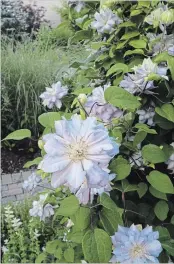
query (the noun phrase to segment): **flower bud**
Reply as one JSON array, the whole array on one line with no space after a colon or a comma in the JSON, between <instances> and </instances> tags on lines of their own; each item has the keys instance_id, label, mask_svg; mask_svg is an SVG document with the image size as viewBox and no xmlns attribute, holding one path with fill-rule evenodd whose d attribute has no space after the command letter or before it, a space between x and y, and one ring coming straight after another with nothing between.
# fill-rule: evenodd
<instances>
[{"instance_id":1,"label":"flower bud","mask_svg":"<svg viewBox=\"0 0 174 264\"><path fill-rule=\"evenodd\" d=\"M78 99L83 106L85 104L87 100L87 96L84 94L79 94Z\"/></svg>"},{"instance_id":2,"label":"flower bud","mask_svg":"<svg viewBox=\"0 0 174 264\"><path fill-rule=\"evenodd\" d=\"M170 24L173 23L174 19L174 12L171 11L173 10L167 10L163 12L161 16L161 21L166 24Z\"/></svg>"},{"instance_id":3,"label":"flower bud","mask_svg":"<svg viewBox=\"0 0 174 264\"><path fill-rule=\"evenodd\" d=\"M42 148L43 150L44 144L42 140L38 140L38 146L41 150Z\"/></svg>"}]
</instances>

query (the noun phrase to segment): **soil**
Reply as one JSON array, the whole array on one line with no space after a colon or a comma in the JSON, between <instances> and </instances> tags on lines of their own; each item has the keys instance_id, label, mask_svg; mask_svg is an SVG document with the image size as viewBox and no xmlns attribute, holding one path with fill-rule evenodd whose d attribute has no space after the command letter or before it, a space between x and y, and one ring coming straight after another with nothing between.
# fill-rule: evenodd
<instances>
[{"instance_id":1,"label":"soil","mask_svg":"<svg viewBox=\"0 0 174 264\"><path fill-rule=\"evenodd\" d=\"M40 155L38 148L35 142L33 143L31 147L31 142L25 141L23 141L22 144L16 144L15 147L11 148L4 146L2 147L1 152L1 173L6 174L16 173L19 172L24 169L23 167L26 162L32 160Z\"/></svg>"}]
</instances>

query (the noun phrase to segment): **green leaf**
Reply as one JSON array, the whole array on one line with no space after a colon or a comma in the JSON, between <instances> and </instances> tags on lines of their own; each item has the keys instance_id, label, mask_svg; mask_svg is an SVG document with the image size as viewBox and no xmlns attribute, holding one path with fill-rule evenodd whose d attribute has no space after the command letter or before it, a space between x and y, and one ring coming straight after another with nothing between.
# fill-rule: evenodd
<instances>
[{"instance_id":1,"label":"green leaf","mask_svg":"<svg viewBox=\"0 0 174 264\"><path fill-rule=\"evenodd\" d=\"M56 240L51 241L47 242L46 246L45 251L50 254L54 254L58 247L61 242L62 241Z\"/></svg>"},{"instance_id":2,"label":"green leaf","mask_svg":"<svg viewBox=\"0 0 174 264\"><path fill-rule=\"evenodd\" d=\"M86 87L88 88L76 89L77 90L73 91L73 94L77 95L82 94L90 94L91 93L93 89L90 87Z\"/></svg>"},{"instance_id":3,"label":"green leaf","mask_svg":"<svg viewBox=\"0 0 174 264\"><path fill-rule=\"evenodd\" d=\"M122 134L120 129L116 128L114 128L111 132L111 136L115 138L117 143L121 143L122 141Z\"/></svg>"},{"instance_id":4,"label":"green leaf","mask_svg":"<svg viewBox=\"0 0 174 264\"><path fill-rule=\"evenodd\" d=\"M144 55L144 51L141 49L137 49L133 50L129 50L124 53L124 57L130 55L135 54L139 54Z\"/></svg>"},{"instance_id":5,"label":"green leaf","mask_svg":"<svg viewBox=\"0 0 174 264\"><path fill-rule=\"evenodd\" d=\"M129 175L131 171L131 167L128 161L120 156L119 157L111 162L110 167L111 171L115 173L116 173L117 177L116 175L116 180L121 180L125 178Z\"/></svg>"},{"instance_id":6,"label":"green leaf","mask_svg":"<svg viewBox=\"0 0 174 264\"><path fill-rule=\"evenodd\" d=\"M131 31L133 32L129 32L125 34L121 37L121 40L127 40L135 37L140 35L141 34L137 31Z\"/></svg>"},{"instance_id":7,"label":"green leaf","mask_svg":"<svg viewBox=\"0 0 174 264\"><path fill-rule=\"evenodd\" d=\"M143 131L148 133L151 134L157 134L156 130L152 129L149 128L146 124L138 123L135 125L136 126L134 127L139 129L139 131Z\"/></svg>"},{"instance_id":8,"label":"green leaf","mask_svg":"<svg viewBox=\"0 0 174 264\"><path fill-rule=\"evenodd\" d=\"M160 219L162 221L164 221L167 217L169 210L168 204L164 201L163 202L162 200L158 202L155 206L154 210L155 214L159 220Z\"/></svg>"},{"instance_id":9,"label":"green leaf","mask_svg":"<svg viewBox=\"0 0 174 264\"><path fill-rule=\"evenodd\" d=\"M148 181L154 188L163 193L169 193L173 194L174 192L174 188L172 183L170 179L167 175L160 172L156 170L152 171L149 175L149 176L146 177Z\"/></svg>"},{"instance_id":10,"label":"green leaf","mask_svg":"<svg viewBox=\"0 0 174 264\"><path fill-rule=\"evenodd\" d=\"M156 107L155 110L156 111L158 115L162 116L162 117L167 119L168 120L172 122L174 122L174 106L171 105L173 104L165 104L160 108L161 107Z\"/></svg>"},{"instance_id":11,"label":"green leaf","mask_svg":"<svg viewBox=\"0 0 174 264\"><path fill-rule=\"evenodd\" d=\"M126 64L120 63L116 63L118 64L113 65L108 71L106 75L107 76L112 75L114 73L119 74L123 72L124 73L128 72L128 66Z\"/></svg>"},{"instance_id":12,"label":"green leaf","mask_svg":"<svg viewBox=\"0 0 174 264\"><path fill-rule=\"evenodd\" d=\"M87 39L91 39L93 35L92 31L90 30L79 30L81 31L77 31L74 36L70 38L68 42L69 42L68 44L70 45L74 43L78 43L76 42L81 41Z\"/></svg>"},{"instance_id":13,"label":"green leaf","mask_svg":"<svg viewBox=\"0 0 174 264\"><path fill-rule=\"evenodd\" d=\"M115 211L107 209L108 208L103 208L100 213L99 215L100 217L101 222L103 226L103 227L105 230L109 235L113 235L116 232L118 225L123 225L123 222L118 211L115 210Z\"/></svg>"},{"instance_id":14,"label":"green leaf","mask_svg":"<svg viewBox=\"0 0 174 264\"><path fill-rule=\"evenodd\" d=\"M131 40L129 43L129 45L137 49L141 49L146 48L147 42L146 41L142 39L137 39L139 40Z\"/></svg>"},{"instance_id":15,"label":"green leaf","mask_svg":"<svg viewBox=\"0 0 174 264\"><path fill-rule=\"evenodd\" d=\"M167 228L159 226L158 225L155 229L155 231L158 231L159 232L159 236L160 242L162 240L166 240L170 239L170 235L168 230L167 229Z\"/></svg>"},{"instance_id":16,"label":"green leaf","mask_svg":"<svg viewBox=\"0 0 174 264\"><path fill-rule=\"evenodd\" d=\"M128 41L128 40L121 42L116 45L116 49L122 49Z\"/></svg>"},{"instance_id":17,"label":"green leaf","mask_svg":"<svg viewBox=\"0 0 174 264\"><path fill-rule=\"evenodd\" d=\"M112 86L107 89L106 89L105 93L105 97L106 101L107 101L111 104L122 109L133 111L138 108L139 108L140 104L137 97L131 94L122 88L114 86Z\"/></svg>"},{"instance_id":18,"label":"green leaf","mask_svg":"<svg viewBox=\"0 0 174 264\"><path fill-rule=\"evenodd\" d=\"M141 183L138 184L138 188L137 191L140 198L142 198L144 196L148 189L148 187L146 183L141 182Z\"/></svg>"},{"instance_id":19,"label":"green leaf","mask_svg":"<svg viewBox=\"0 0 174 264\"><path fill-rule=\"evenodd\" d=\"M167 251L168 254L169 252L169 255L174 256L174 243L172 243L169 241L165 241L161 243L163 248Z\"/></svg>"},{"instance_id":20,"label":"green leaf","mask_svg":"<svg viewBox=\"0 0 174 264\"><path fill-rule=\"evenodd\" d=\"M156 124L160 127L166 130L172 129L174 128L174 124L166 119L156 114L154 118L154 120L155 124Z\"/></svg>"},{"instance_id":21,"label":"green leaf","mask_svg":"<svg viewBox=\"0 0 174 264\"><path fill-rule=\"evenodd\" d=\"M166 194L161 192L157 190L151 186L149 188L149 192L155 197L159 199L162 199L167 201L168 200Z\"/></svg>"},{"instance_id":22,"label":"green leaf","mask_svg":"<svg viewBox=\"0 0 174 264\"><path fill-rule=\"evenodd\" d=\"M106 42L92 42L91 44L91 48L97 50L102 47L106 45L111 45Z\"/></svg>"},{"instance_id":23,"label":"green leaf","mask_svg":"<svg viewBox=\"0 0 174 264\"><path fill-rule=\"evenodd\" d=\"M79 208L79 202L77 198L75 197L77 196L72 195L66 198L62 201L61 202L60 206L56 212L56 215L69 216L70 216L74 215Z\"/></svg>"},{"instance_id":24,"label":"green leaf","mask_svg":"<svg viewBox=\"0 0 174 264\"><path fill-rule=\"evenodd\" d=\"M114 210L113 211L117 210L117 207L113 200L105 193L102 193L100 197L100 204L104 207L110 210Z\"/></svg>"},{"instance_id":25,"label":"green leaf","mask_svg":"<svg viewBox=\"0 0 174 264\"><path fill-rule=\"evenodd\" d=\"M174 225L174 215L173 215L170 222L172 222L170 223Z\"/></svg>"},{"instance_id":26,"label":"green leaf","mask_svg":"<svg viewBox=\"0 0 174 264\"><path fill-rule=\"evenodd\" d=\"M126 193L127 192L137 191L138 187L137 185L133 184L129 184L128 180L126 179L121 182L122 184L122 192Z\"/></svg>"},{"instance_id":27,"label":"green leaf","mask_svg":"<svg viewBox=\"0 0 174 264\"><path fill-rule=\"evenodd\" d=\"M69 248L64 251L64 256L65 260L69 263L70 261L70 263L74 262L74 249L73 248Z\"/></svg>"},{"instance_id":28,"label":"green leaf","mask_svg":"<svg viewBox=\"0 0 174 264\"><path fill-rule=\"evenodd\" d=\"M83 239L85 233L84 230L82 231L76 231L78 232L73 231L69 233L68 232L67 238L73 242L78 243L76 244L81 244L82 243L82 239Z\"/></svg>"},{"instance_id":29,"label":"green leaf","mask_svg":"<svg viewBox=\"0 0 174 264\"><path fill-rule=\"evenodd\" d=\"M28 168L34 165L37 165L41 162L42 158L43 157L38 157L34 159L34 160L26 162L23 167L24 168Z\"/></svg>"},{"instance_id":30,"label":"green leaf","mask_svg":"<svg viewBox=\"0 0 174 264\"><path fill-rule=\"evenodd\" d=\"M21 140L25 138L30 138L31 136L31 131L27 129L19 129L21 130L17 130L11 133L2 140Z\"/></svg>"},{"instance_id":31,"label":"green leaf","mask_svg":"<svg viewBox=\"0 0 174 264\"><path fill-rule=\"evenodd\" d=\"M44 113L39 116L38 119L39 122L42 126L47 127L54 128L55 126L55 121L57 121L61 119L61 115L60 112L47 112L49 113Z\"/></svg>"},{"instance_id":32,"label":"green leaf","mask_svg":"<svg viewBox=\"0 0 174 264\"><path fill-rule=\"evenodd\" d=\"M136 27L136 24L130 21L125 21L127 22L124 22L118 25L118 28L123 28L126 27L124 28L131 27Z\"/></svg>"},{"instance_id":33,"label":"green leaf","mask_svg":"<svg viewBox=\"0 0 174 264\"><path fill-rule=\"evenodd\" d=\"M142 155L145 160L149 162L154 164L163 162L167 161L168 157L168 155L166 155L166 154L161 148L157 146L152 144L147 144L149 145L145 145L142 149Z\"/></svg>"},{"instance_id":34,"label":"green leaf","mask_svg":"<svg viewBox=\"0 0 174 264\"><path fill-rule=\"evenodd\" d=\"M134 138L133 145L134 146L136 146L142 142L146 137L147 136L147 132L143 131L138 131L135 136Z\"/></svg>"},{"instance_id":35,"label":"green leaf","mask_svg":"<svg viewBox=\"0 0 174 264\"><path fill-rule=\"evenodd\" d=\"M45 262L47 256L45 252L41 252L43 253L39 254L35 260L35 263L42 263L44 261Z\"/></svg>"},{"instance_id":36,"label":"green leaf","mask_svg":"<svg viewBox=\"0 0 174 264\"><path fill-rule=\"evenodd\" d=\"M73 222L75 226L74 226L76 231L81 231L87 228L90 224L90 210L89 208L81 207L76 211L75 215L72 216L71 219Z\"/></svg>"},{"instance_id":37,"label":"green leaf","mask_svg":"<svg viewBox=\"0 0 174 264\"><path fill-rule=\"evenodd\" d=\"M142 13L142 10L138 9L140 10L132 10L130 16L136 16Z\"/></svg>"},{"instance_id":38,"label":"green leaf","mask_svg":"<svg viewBox=\"0 0 174 264\"><path fill-rule=\"evenodd\" d=\"M85 235L82 242L82 247L84 255L85 260L92 263L108 263L111 257L112 247L112 245L110 237L105 231L101 229L95 228L94 231L89 230Z\"/></svg>"},{"instance_id":39,"label":"green leaf","mask_svg":"<svg viewBox=\"0 0 174 264\"><path fill-rule=\"evenodd\" d=\"M54 253L54 256L58 259L60 260L62 258L62 254L63 254L62 248L59 247Z\"/></svg>"}]
</instances>

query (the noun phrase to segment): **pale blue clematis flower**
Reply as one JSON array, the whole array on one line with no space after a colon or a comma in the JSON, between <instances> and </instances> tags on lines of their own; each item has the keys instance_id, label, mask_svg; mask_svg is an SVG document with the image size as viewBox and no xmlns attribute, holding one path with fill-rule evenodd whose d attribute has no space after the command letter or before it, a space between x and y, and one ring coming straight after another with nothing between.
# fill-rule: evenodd
<instances>
[{"instance_id":1,"label":"pale blue clematis flower","mask_svg":"<svg viewBox=\"0 0 174 264\"><path fill-rule=\"evenodd\" d=\"M45 143L44 147L46 154L43 159L39 166L44 172L52 173L51 184L54 188L56 188L62 185L67 185L72 187L70 188L80 188L83 183L89 176L91 170L101 169L106 166L107 166L110 161L119 151L119 146L109 137L108 132L103 125L97 122L96 118L92 117L88 117L86 120L82 120L79 115L73 115L70 121L65 119L60 121L55 121L55 127L56 133L46 135L42 138ZM104 180L99 177L96 180L96 185Z\"/></svg>"},{"instance_id":2,"label":"pale blue clematis flower","mask_svg":"<svg viewBox=\"0 0 174 264\"><path fill-rule=\"evenodd\" d=\"M41 181L41 177L37 175L33 172L28 178L28 179L24 181L23 186L23 188L29 191L31 191L35 188L37 187L38 183L42 182Z\"/></svg>"},{"instance_id":3,"label":"pale blue clematis flower","mask_svg":"<svg viewBox=\"0 0 174 264\"><path fill-rule=\"evenodd\" d=\"M37 201L33 201L33 208L29 210L30 215L34 217L35 217L39 216L41 221L45 221L45 218L54 215L54 208L57 208L57 206L53 206L50 204L49 203L45 205L44 204L48 195L49 194L44 194L46 195L40 195L40 199Z\"/></svg>"},{"instance_id":4,"label":"pale blue clematis flower","mask_svg":"<svg viewBox=\"0 0 174 264\"><path fill-rule=\"evenodd\" d=\"M60 109L62 105L61 99L66 95L67 95L68 91L68 90L67 86L62 86L61 82L59 80L59 82L52 84L52 86L50 87L46 87L46 92L43 92L40 96L40 97L43 101L43 105L49 107L47 108L52 109L54 105L55 106Z\"/></svg>"},{"instance_id":5,"label":"pale blue clematis flower","mask_svg":"<svg viewBox=\"0 0 174 264\"><path fill-rule=\"evenodd\" d=\"M118 230L112 237L111 236L114 249L113 252L113 256L110 261L110 262L115 263L115 262L124 263L159 263L158 259L157 259L159 255L162 251L162 247L160 242L158 240L159 236L159 232L158 231L154 232L153 231L151 226L148 226L142 230L140 230L137 225L136 227L133 223L130 228L119 226L118 225Z\"/></svg>"},{"instance_id":6,"label":"pale blue clematis flower","mask_svg":"<svg viewBox=\"0 0 174 264\"><path fill-rule=\"evenodd\" d=\"M95 17L95 21L92 22L91 25L92 28L97 30L97 32L101 34L106 33L112 33L115 25L119 25L122 21L122 19L121 19L108 8L105 8L100 10L100 13L96 12L94 16Z\"/></svg>"}]
</instances>

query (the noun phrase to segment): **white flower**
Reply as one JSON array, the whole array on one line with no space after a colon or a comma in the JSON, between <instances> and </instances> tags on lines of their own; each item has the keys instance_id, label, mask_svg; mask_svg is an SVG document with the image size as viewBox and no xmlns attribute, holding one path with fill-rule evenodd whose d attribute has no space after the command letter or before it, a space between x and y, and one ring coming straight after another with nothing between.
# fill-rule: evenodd
<instances>
[{"instance_id":1,"label":"white flower","mask_svg":"<svg viewBox=\"0 0 174 264\"><path fill-rule=\"evenodd\" d=\"M162 13L163 15L164 11L168 10L168 6L163 4L164 3L160 3L158 6L158 8L154 10L145 18L145 22L146 22L151 25L155 28L159 26L162 31L164 30L164 28L163 24L164 24L166 23L162 22L161 17L162 19Z\"/></svg>"},{"instance_id":2,"label":"white flower","mask_svg":"<svg viewBox=\"0 0 174 264\"><path fill-rule=\"evenodd\" d=\"M40 235L37 229L35 229L33 235L34 235L34 239L37 240L37 239L41 234Z\"/></svg>"},{"instance_id":3,"label":"white flower","mask_svg":"<svg viewBox=\"0 0 174 264\"><path fill-rule=\"evenodd\" d=\"M68 219L68 221L66 225L67 228L71 228L74 224L71 219Z\"/></svg>"},{"instance_id":4,"label":"white flower","mask_svg":"<svg viewBox=\"0 0 174 264\"><path fill-rule=\"evenodd\" d=\"M5 213L4 212L5 216L5 221L7 222L11 222L11 219L15 218L14 217L14 213L11 206L9 205L4 207Z\"/></svg>"},{"instance_id":5,"label":"white flower","mask_svg":"<svg viewBox=\"0 0 174 264\"><path fill-rule=\"evenodd\" d=\"M87 15L83 15L85 16L75 19L75 22L78 24L82 24L84 20L89 16Z\"/></svg>"},{"instance_id":6,"label":"white flower","mask_svg":"<svg viewBox=\"0 0 174 264\"><path fill-rule=\"evenodd\" d=\"M91 23L92 28L96 29L98 33L102 33L101 34L105 33L109 33L113 32L114 28L114 26L119 24L123 21L121 19L108 8L104 9L101 9L99 14L97 11L94 16L96 20Z\"/></svg>"},{"instance_id":7,"label":"white flower","mask_svg":"<svg viewBox=\"0 0 174 264\"><path fill-rule=\"evenodd\" d=\"M28 178L28 180L25 180L23 184L23 188L29 190L27 191L32 191L33 189L37 187L38 184L41 180L42 179L33 172Z\"/></svg>"},{"instance_id":8,"label":"white flower","mask_svg":"<svg viewBox=\"0 0 174 264\"><path fill-rule=\"evenodd\" d=\"M104 93L109 86L110 88L110 84L106 84L108 85L104 85L104 87L100 86L95 88L92 92L92 95L88 97L88 99L84 107L90 116L94 116L100 119L105 123L109 123L111 122L113 118L118 118L122 116L123 114L123 112L119 109L106 102L104 95Z\"/></svg>"},{"instance_id":9,"label":"white flower","mask_svg":"<svg viewBox=\"0 0 174 264\"><path fill-rule=\"evenodd\" d=\"M129 161L132 168L133 166L137 167L141 170L144 170L143 166L144 167L142 155L141 151L140 150L132 154L130 158L129 157Z\"/></svg>"},{"instance_id":10,"label":"white flower","mask_svg":"<svg viewBox=\"0 0 174 264\"><path fill-rule=\"evenodd\" d=\"M85 120L81 120L80 116L76 115L73 115L70 121L65 119L60 121L55 121L55 128L56 132L53 134L44 135L43 139L45 143L44 147L46 154L43 159L39 166L39 168L46 172L52 173L51 185L55 188L65 184L74 188L79 188L89 177L91 170L98 169L108 165L111 159L118 153L119 149L118 145L109 137L108 132L103 125L98 123L95 118L89 117ZM100 177L98 180L101 181ZM97 179L92 179L95 181Z\"/></svg>"},{"instance_id":11,"label":"white flower","mask_svg":"<svg viewBox=\"0 0 174 264\"><path fill-rule=\"evenodd\" d=\"M139 116L139 122L142 123L146 123L150 126L154 126L155 124L153 120L153 118L155 114L154 108L150 107L148 109L140 110L139 110L136 112Z\"/></svg>"},{"instance_id":12,"label":"white flower","mask_svg":"<svg viewBox=\"0 0 174 264\"><path fill-rule=\"evenodd\" d=\"M52 206L51 204L47 204L44 206L45 201L48 195L49 194L44 194L46 195L40 195L40 197L39 201L33 201L33 208L29 210L30 215L34 217L40 216L40 220L45 221L45 218L54 215L54 210L52 209L58 207L56 206Z\"/></svg>"},{"instance_id":13,"label":"white flower","mask_svg":"<svg viewBox=\"0 0 174 264\"><path fill-rule=\"evenodd\" d=\"M168 80L168 77L166 76L168 67L162 66L158 66L155 62L154 64L150 58L146 59L144 59L142 64L137 66L134 66L132 69L134 70L135 74L128 74L124 76L124 80L122 80L119 85L129 92L133 94L138 93L140 93L149 94L153 92L149 91L155 88L153 81L149 81L147 80L150 74L155 74L160 76L160 77L165 79Z\"/></svg>"},{"instance_id":14,"label":"white flower","mask_svg":"<svg viewBox=\"0 0 174 264\"><path fill-rule=\"evenodd\" d=\"M74 10L75 8L75 11L79 13L81 10L81 9L85 7L85 3L81 1L77 0L79 1L72 0L69 0L68 3L71 7L72 6L75 5Z\"/></svg>"},{"instance_id":15,"label":"white flower","mask_svg":"<svg viewBox=\"0 0 174 264\"><path fill-rule=\"evenodd\" d=\"M16 232L18 229L22 224L21 220L20 219L15 217L16 218L12 219L12 226Z\"/></svg>"},{"instance_id":16,"label":"white flower","mask_svg":"<svg viewBox=\"0 0 174 264\"><path fill-rule=\"evenodd\" d=\"M62 86L60 80L59 82L52 84L51 88L47 87L46 88L46 92L42 93L40 96L40 97L43 101L43 105L48 107L49 109L53 108L54 105L58 108L60 109L62 105L62 103L60 99L65 96L68 92L68 90L67 86Z\"/></svg>"},{"instance_id":17,"label":"white flower","mask_svg":"<svg viewBox=\"0 0 174 264\"><path fill-rule=\"evenodd\" d=\"M171 170L171 174L174 174L174 152L170 157L168 161L165 163L168 165L167 168L169 170ZM174 141L171 145L174 149Z\"/></svg>"},{"instance_id":18,"label":"white flower","mask_svg":"<svg viewBox=\"0 0 174 264\"><path fill-rule=\"evenodd\" d=\"M7 247L6 246L2 246L1 248L3 253L5 253L9 251Z\"/></svg>"},{"instance_id":19,"label":"white flower","mask_svg":"<svg viewBox=\"0 0 174 264\"><path fill-rule=\"evenodd\" d=\"M157 34L148 33L147 36L151 44L152 48L153 56L157 55L157 54L162 52L167 51L169 55L174 56L174 36L173 34L167 35L161 34L155 35Z\"/></svg>"}]
</instances>

